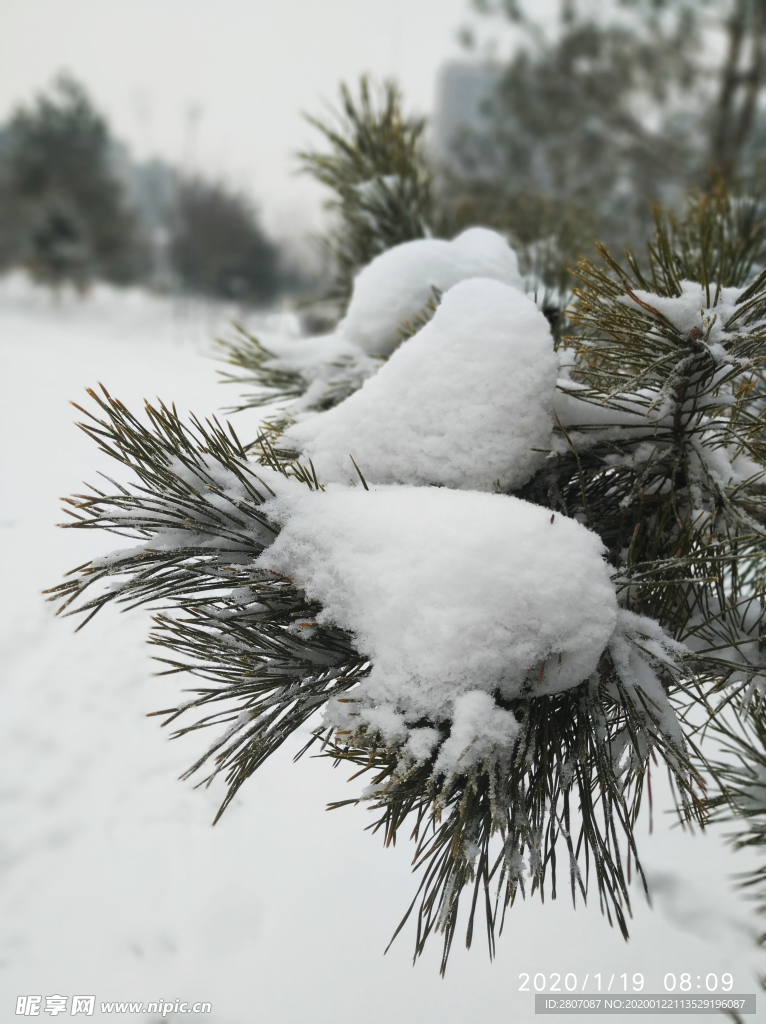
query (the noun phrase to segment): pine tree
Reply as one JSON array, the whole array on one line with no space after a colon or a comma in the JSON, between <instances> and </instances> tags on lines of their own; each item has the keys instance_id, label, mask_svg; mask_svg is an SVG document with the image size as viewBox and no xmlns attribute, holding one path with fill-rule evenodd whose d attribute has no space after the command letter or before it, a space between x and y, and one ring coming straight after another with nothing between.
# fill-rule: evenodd
<instances>
[{"instance_id":1,"label":"pine tree","mask_svg":"<svg viewBox=\"0 0 766 1024\"><path fill-rule=\"evenodd\" d=\"M415 913L417 957L433 931L443 934L443 971L467 900L466 941L471 945L477 913L483 914L489 952L517 895L555 895L563 874L573 900L595 890L603 912L628 937L631 870L644 880L634 829L655 762L670 772L681 822L702 827L712 814L735 814L742 823L741 843L763 844L763 812L751 795L766 761L761 640L764 594L761 560L765 537L764 334L766 291L764 207L759 195L694 196L683 219L659 214L646 258L628 252L622 264L604 246L576 269L580 284L555 343L509 248L492 232L477 230L453 240L411 239L379 254L355 279L345 319L333 337L285 342L281 357L269 352L252 376L293 403L248 444L215 418L183 424L172 406L147 406L145 423L103 389L82 428L134 478L69 499L74 528L111 530L136 544L81 566L51 593L62 609L89 619L107 604L161 604L151 636L167 673L191 673L194 696L158 713L178 736L213 726L218 734L185 775L224 776L229 787L218 816L265 759L310 720L314 731L296 757L312 749L368 778L367 788L343 804L365 802L388 845L404 830L415 839L419 889L398 930ZM715 734L742 753L742 771L716 757ZM444 647L458 675L428 676ZM537 573L519 602L514 580L530 563ZM405 662L391 660L389 632L404 640ZM344 373L343 394L332 393L334 371ZM486 541L482 562L471 563L473 545ZM438 583L443 564L455 567L451 583ZM477 381L489 397L476 417ZM434 292L432 271L449 274ZM388 627L377 612L397 609ZM479 603L480 626L467 613Z\"/></svg>"},{"instance_id":2,"label":"pine tree","mask_svg":"<svg viewBox=\"0 0 766 1024\"><path fill-rule=\"evenodd\" d=\"M259 224L255 213L245 199L223 186L197 178L179 181L170 245L170 258L183 289L217 298L253 303L263 303L273 299L280 287L279 255L276 246L266 237Z\"/></svg>"},{"instance_id":3,"label":"pine tree","mask_svg":"<svg viewBox=\"0 0 766 1024\"><path fill-rule=\"evenodd\" d=\"M569 270L593 224L575 211L533 196L525 197L513 214L500 203L494 211L485 204L462 200L456 209L449 196L432 194L432 174L422 142L424 119L403 116L401 95L393 82L377 87L363 76L356 98L348 86L341 85L341 111L332 111L332 121L311 117L307 120L322 133L330 147L324 151L308 151L298 154L305 171L335 194L326 204L334 217L321 242L335 275L329 293L314 300L335 326L347 308L357 274L377 256L398 244L430 237L452 238L473 223L485 223L509 234L531 288L539 291L541 303L557 334L565 324L557 318L572 287ZM234 369L221 374L225 382L248 387L239 404L228 411L259 407L277 400L303 398L308 409L327 409L350 395L376 367L346 351L330 353L319 344L313 369L265 346L259 339L237 326L237 338L220 339L222 355ZM411 309L399 328L400 339L409 336L432 316L438 300L439 287L434 279L419 309Z\"/></svg>"},{"instance_id":4,"label":"pine tree","mask_svg":"<svg viewBox=\"0 0 766 1024\"><path fill-rule=\"evenodd\" d=\"M329 149L301 151L299 158L303 170L334 193L325 206L336 215L336 225L324 238L323 245L334 268L334 280L330 298L347 303L355 274L381 252L398 243L427 236L431 202L430 188L431 176L423 157L424 118L404 115L399 89L391 80L377 88L363 75L356 97L347 85L341 85L340 108L329 110L329 117L306 116L308 123L318 130Z\"/></svg>"},{"instance_id":5,"label":"pine tree","mask_svg":"<svg viewBox=\"0 0 766 1024\"><path fill-rule=\"evenodd\" d=\"M325 205L332 215L331 225L320 240L331 271L332 282L326 294L316 297L311 305L334 325L347 308L356 275L378 255L398 244L430 236L429 218L433 215L430 172L423 147L424 119L404 116L399 88L391 81L377 87L363 76L356 97L348 86L342 83L340 109L331 109L328 120L308 115L307 121L321 133L328 147L323 150L307 150L298 154L303 171L333 193ZM221 339L221 352L234 369L223 374L225 382L252 387L232 411L261 406L277 399L296 398L306 394L310 381L307 375L238 326L236 339ZM310 397L310 408L321 409L336 404L361 384L367 368L359 368L358 360L344 353L334 360L318 354L319 362L332 369L329 384Z\"/></svg>"},{"instance_id":6,"label":"pine tree","mask_svg":"<svg viewBox=\"0 0 766 1024\"><path fill-rule=\"evenodd\" d=\"M68 75L59 75L50 93L41 95L33 108L18 108L7 129L4 192L14 222L12 259L26 265L39 280L55 285L68 281L84 288L95 276L119 283L135 280L144 265L144 247L134 217L123 202L122 187L110 169L110 139L106 122L94 108L84 88Z\"/></svg>"}]
</instances>

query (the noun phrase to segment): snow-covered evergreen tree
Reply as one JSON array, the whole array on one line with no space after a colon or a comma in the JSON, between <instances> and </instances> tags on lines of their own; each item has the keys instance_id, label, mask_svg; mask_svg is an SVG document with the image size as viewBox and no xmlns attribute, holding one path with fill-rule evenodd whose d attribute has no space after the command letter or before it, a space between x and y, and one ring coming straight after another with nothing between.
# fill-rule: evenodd
<instances>
[{"instance_id":1,"label":"snow-covered evergreen tree","mask_svg":"<svg viewBox=\"0 0 766 1024\"><path fill-rule=\"evenodd\" d=\"M765 586L761 562L766 539L764 326L766 317L763 205L758 198L723 195L693 200L684 221L659 218L647 261L629 254L623 266L602 247L598 263L582 262L566 340L557 342L511 247L491 229L473 227L452 240L418 237L387 248L356 274L344 317L327 336L249 339L251 379L281 405L254 441L243 443L232 426L214 419L183 424L172 406L147 406L144 422L105 390L95 393L83 429L133 476L133 484L91 490L69 501L75 528L112 530L134 543L80 567L52 592L65 609L91 616L108 603L161 603L152 636L168 672L190 672L194 695L159 713L181 735L210 727L218 731L186 774L225 775L229 790L220 810L274 750L309 722L309 747L354 768L367 781L347 803L365 802L388 843L403 829L415 839L419 888L409 911L417 918L416 954L435 930L444 934L444 969L467 894L466 935L470 945L478 911L484 915L489 950L516 895L555 893L563 878L574 900L595 890L604 913L627 935L630 870L643 879L634 828L653 763L670 772L681 821L702 824L716 807L744 814L748 842L763 842L762 812L754 794L766 762L761 635ZM746 751L742 773L712 757L714 731Z\"/></svg>"}]
</instances>

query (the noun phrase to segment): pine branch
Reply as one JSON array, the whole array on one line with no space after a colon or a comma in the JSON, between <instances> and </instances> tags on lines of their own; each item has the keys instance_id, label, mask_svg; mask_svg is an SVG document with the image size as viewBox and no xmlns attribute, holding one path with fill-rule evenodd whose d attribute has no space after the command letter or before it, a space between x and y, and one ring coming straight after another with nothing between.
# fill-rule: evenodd
<instances>
[{"instance_id":1,"label":"pine branch","mask_svg":"<svg viewBox=\"0 0 766 1024\"><path fill-rule=\"evenodd\" d=\"M370 829L383 832L386 845L395 843L398 832L406 824L417 844L413 868L422 874L417 894L394 934L395 938L415 911L417 959L432 933L443 933L442 975L446 966L459 921L460 900L464 890L471 902L466 925L466 946L471 946L480 901L490 956L494 954L496 934L502 930L505 914L519 893L557 896L557 850L563 844L565 869L573 905L580 896L584 902L594 884L601 909L627 940L631 907L628 886L630 861L646 887L632 828L638 816L651 751L657 751L669 766L681 794L681 819L703 825L707 817L700 798L703 784L686 751L662 732L659 709L623 681L610 654L606 654L598 678L575 689L547 697L497 703L514 713L523 728L509 763L487 762L466 776L434 776L432 762L403 765L399 751L382 748L379 734L360 732L330 741L324 755L355 764L373 777L366 795L378 817Z\"/></svg>"},{"instance_id":2,"label":"pine branch","mask_svg":"<svg viewBox=\"0 0 766 1024\"><path fill-rule=\"evenodd\" d=\"M219 371L223 383L231 383L247 388L239 404L225 411L232 413L273 403L291 401L295 411L323 411L337 405L360 387L381 365L382 357L370 357L356 346L332 335L310 338L281 340L277 352L268 348L255 336L235 324L238 334L234 340L219 339L218 344L222 355L229 364L239 368L239 372ZM286 417L279 421L286 425L290 420ZM406 333L409 325L402 325L402 332ZM423 313L432 316L432 309Z\"/></svg>"},{"instance_id":3,"label":"pine branch","mask_svg":"<svg viewBox=\"0 0 766 1024\"><path fill-rule=\"evenodd\" d=\"M602 266L583 260L578 270L581 285L569 315L574 325L575 368L562 390L575 425L563 430L545 469L526 488L523 496L588 522L607 544L625 609L651 617L688 648L695 682L677 708L688 729L697 720L695 764L718 788L707 804L716 819L736 821L735 848L766 846L766 803L760 790L766 757L764 638L766 511L765 380L766 298L764 206L760 196L717 195L693 200L683 221L658 214L656 235L649 247L648 270L629 252L624 266L601 246ZM766 868L745 876L742 883L766 909ZM709 747L716 739L723 742L724 759L711 757ZM698 316L692 303L693 289L698 282ZM700 722L694 704L706 710Z\"/></svg>"},{"instance_id":4,"label":"pine branch","mask_svg":"<svg viewBox=\"0 0 766 1024\"><path fill-rule=\"evenodd\" d=\"M95 489L68 501L74 511L74 522L62 525L83 529L102 529L134 537L140 544L78 567L65 582L47 592L67 614L84 614L86 622L110 601L129 606L160 602L171 610L157 617L152 642L187 659L162 659L171 671L188 671L215 684L197 689L197 697L165 713L170 723L183 713L220 701L226 706L177 731L176 735L219 724L230 726L186 774L191 774L211 757L216 765L205 781L225 770L230 785L221 811L253 770L328 699L356 683L368 668L345 633L331 626L320 626L313 622L320 608L289 580L254 566L254 561L280 530L261 510L274 491L263 477L271 469L313 488L317 485L310 469L280 462L272 450L265 455L263 468L249 461L233 429L215 420L184 427L174 408L145 406L151 427L147 428L103 388L102 395L90 392L105 418L89 414L81 427L105 451L133 473L139 482L107 493ZM96 596L88 597L95 585L102 585Z\"/></svg>"},{"instance_id":5,"label":"pine branch","mask_svg":"<svg viewBox=\"0 0 766 1024\"><path fill-rule=\"evenodd\" d=\"M557 427L546 464L517 495L587 524L605 543L620 601L618 624L595 673L570 691L537 697L531 675L512 701L496 689L490 695L499 712L512 713L521 729L507 748L449 770L437 765L439 744L419 761L403 741L389 741L359 713L373 706L364 681L373 667L354 636L332 624L295 581L265 568L260 558L281 530L267 502L294 487L322 490L315 470L282 445L280 423L266 424L255 442L243 446L231 427L214 420L183 425L174 408L147 406L148 427L105 391L90 394L101 411L80 425L133 479L70 499L73 528L106 530L134 539L134 546L80 567L50 593L68 614L93 615L108 603L160 605L151 638L166 672L194 676L190 698L161 714L179 737L212 726L221 731L184 776L202 771L205 783L223 771L229 786L220 814L247 778L329 700L347 710L347 725L315 725L304 751L316 743L338 763L349 762L373 780L361 796L377 814L371 828L393 844L405 821L415 840L420 887L402 923L415 916L417 958L431 934L443 934L443 971L457 931L462 898L469 946L482 912L490 956L507 911L518 895L554 896L563 870L573 901L596 891L602 911L627 937L631 865L643 878L634 832L653 756L669 769L681 821L705 825L705 774L717 778L728 809L739 815L736 778L706 761L701 744L730 712L763 714L761 636L766 584L762 558L766 539L766 345L766 277L757 271L764 241L756 206L720 198L695 202L682 223L659 217L646 269L629 253L624 266L602 247L602 264L580 263L580 289L569 315L576 331L572 379L561 384ZM314 387L254 339L236 342L235 363L284 398ZM444 741L452 737L451 718L419 721ZM339 136L334 143L352 171L359 155ZM763 843L762 817L747 815L751 842ZM762 749L733 732L753 767Z\"/></svg>"},{"instance_id":6,"label":"pine branch","mask_svg":"<svg viewBox=\"0 0 766 1024\"><path fill-rule=\"evenodd\" d=\"M348 302L354 275L378 254L398 243L427 236L431 202L431 174L424 160L421 142L426 122L421 118L404 117L398 87L392 82L385 82L376 93L367 77L360 78L358 95L354 96L346 85L342 85L340 110L331 110L329 119L306 117L307 121L320 132L329 148L325 151L305 151L298 154L302 169L335 193L326 205L338 216L337 226L323 241L335 267L335 278L330 295L342 310Z\"/></svg>"},{"instance_id":7,"label":"pine branch","mask_svg":"<svg viewBox=\"0 0 766 1024\"><path fill-rule=\"evenodd\" d=\"M223 772L228 788L216 820L248 777L327 702L346 692L352 707L372 666L348 633L320 620L321 608L290 579L260 567L257 559L280 530L263 509L281 478L317 490L320 485L312 468L288 461L262 437L256 457L218 420L184 426L173 408L147 406L148 428L104 390L91 394L102 415L89 415L81 428L138 480L106 493L98 489L73 500L74 527L131 533L139 545L84 565L50 593L68 614L93 615L108 602L162 605L150 637L166 673L188 673L198 681L182 704L157 712L179 737L213 726L219 733L184 774L185 779L204 769L203 784ZM684 667L658 651L656 640L625 633L620 647L603 657L599 676L566 694L509 701L496 694L498 705L514 712L522 728L511 758L491 760L445 777L428 760L414 765L405 750L387 747L380 734L361 729L353 736L317 726L298 756L319 741L337 761L349 761L374 774L374 801L386 842L393 842L401 825L415 815L416 867L424 872L418 898L416 956L433 930L445 933L444 967L456 929L461 891L473 891L466 941L471 942L481 889L490 953L505 910L525 887L520 862L529 861L529 892L545 897L547 885L556 887L557 851L563 843L572 898L587 896L591 873L605 914L627 935L628 897L626 863L640 864L632 832L651 753L656 751L667 763L681 795L681 817L704 820L695 788L700 785L682 735L668 730L666 698L635 687L621 662L639 656L674 689L686 686ZM450 722L430 723L448 737ZM489 884L497 886L495 907L490 903Z\"/></svg>"},{"instance_id":8,"label":"pine branch","mask_svg":"<svg viewBox=\"0 0 766 1024\"><path fill-rule=\"evenodd\" d=\"M602 248L603 268L583 260L577 270L582 284L569 315L576 328L576 367L564 393L579 406L576 423L554 447L555 456L522 495L575 517L585 517L604 540L614 567L625 569L623 593L629 609L657 619L675 638L692 644L698 655L697 670L715 688L723 688L736 677L750 679L758 667L742 657L742 649L753 642L751 626L746 628L739 611L745 602L761 601L764 589L761 562L766 526L766 436L763 416L766 282L750 263L762 247L762 227L752 225L753 206L722 196L714 201L693 201L686 220L679 224L658 216L657 235L651 245L649 281L637 271L638 261L628 254L628 270ZM688 280L699 280L703 306L695 322L684 294L690 294ZM739 285L736 294L722 291Z\"/></svg>"},{"instance_id":9,"label":"pine branch","mask_svg":"<svg viewBox=\"0 0 766 1024\"><path fill-rule=\"evenodd\" d=\"M763 854L766 843L766 710L762 693L750 694L735 707L721 708L711 721L711 735L720 745L719 759L711 760L710 767L719 792L709 801L713 821L735 822L735 831L727 837L734 850L751 849ZM754 901L759 915L766 913L766 863L735 876L741 889ZM766 945L766 931L758 939L759 945Z\"/></svg>"},{"instance_id":10,"label":"pine branch","mask_svg":"<svg viewBox=\"0 0 766 1024\"><path fill-rule=\"evenodd\" d=\"M301 373L279 362L278 356L261 343L257 337L249 333L240 324L234 324L237 335L235 339L219 339L218 343L222 355L229 364L238 368L240 372L218 371L223 383L231 383L256 389L242 396L241 404L226 410L233 413L249 408L257 408L271 403L294 399L304 394L309 383Z\"/></svg>"}]
</instances>

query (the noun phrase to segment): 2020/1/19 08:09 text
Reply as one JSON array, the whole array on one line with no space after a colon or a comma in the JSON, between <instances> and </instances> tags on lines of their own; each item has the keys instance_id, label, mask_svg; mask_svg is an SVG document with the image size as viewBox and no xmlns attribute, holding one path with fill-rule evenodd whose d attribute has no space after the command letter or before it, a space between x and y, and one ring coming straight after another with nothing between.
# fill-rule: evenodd
<instances>
[{"instance_id":1,"label":"2020/1/19 08:09 text","mask_svg":"<svg viewBox=\"0 0 766 1024\"><path fill-rule=\"evenodd\" d=\"M519 974L519 991L552 992L642 992L646 984L644 974L637 972L630 975L626 972L619 974L587 973L582 981L572 972L563 975L555 972L547 974L540 972L533 975L526 973ZM733 974L727 972L720 975L712 972L705 974L693 974L685 972L678 975L669 971L662 979L662 986L666 992L732 992L734 985Z\"/></svg>"}]
</instances>

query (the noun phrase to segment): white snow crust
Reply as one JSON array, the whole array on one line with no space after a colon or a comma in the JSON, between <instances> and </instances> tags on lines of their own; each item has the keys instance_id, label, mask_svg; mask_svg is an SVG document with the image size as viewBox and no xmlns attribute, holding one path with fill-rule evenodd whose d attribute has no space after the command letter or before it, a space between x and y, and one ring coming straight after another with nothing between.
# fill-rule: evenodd
<instances>
[{"instance_id":1,"label":"white snow crust","mask_svg":"<svg viewBox=\"0 0 766 1024\"><path fill-rule=\"evenodd\" d=\"M459 768L465 770L496 757L499 751L509 753L519 730L518 722L512 712L500 708L489 694L481 690L471 690L455 698L452 711L450 734L441 747L436 764L436 771L448 774ZM416 737L408 752L417 760L418 750Z\"/></svg>"},{"instance_id":2,"label":"white snow crust","mask_svg":"<svg viewBox=\"0 0 766 1024\"><path fill-rule=\"evenodd\" d=\"M411 726L426 717L432 724L454 721L453 740L439 752L440 769L455 768L466 747L478 744L463 766L491 749L508 753L517 728L513 716L497 707L490 695L496 692L505 698L556 693L577 685L592 673L616 626L617 602L599 538L573 520L553 515L547 509L504 495L430 488L379 486L370 491L333 485L324 492L296 492L267 503L264 510L283 524L281 534L259 560L261 566L288 575L323 605L322 619L354 633L358 650L374 659L373 671L362 687L361 705L332 702L327 713L328 723L352 729L362 721L381 732L392 744L406 741ZM433 747L437 735L415 728L409 748L414 757Z\"/></svg>"},{"instance_id":3,"label":"white snow crust","mask_svg":"<svg viewBox=\"0 0 766 1024\"><path fill-rule=\"evenodd\" d=\"M303 420L286 431L285 439L312 460L322 481L358 482L352 456L367 481L386 483L436 484L454 488L485 490L521 487L544 461L553 428L552 406L558 368L548 322L532 301L519 290L493 280L475 279L460 283L446 293L433 319L397 350L375 376L338 406Z\"/></svg>"},{"instance_id":4,"label":"white snow crust","mask_svg":"<svg viewBox=\"0 0 766 1024\"><path fill-rule=\"evenodd\" d=\"M444 292L459 282L472 277L489 278L521 288L522 284L516 255L501 235L487 228L475 227L467 230L453 240L424 239L403 243L381 254L359 273L355 280L347 314L338 327L338 333L350 340L370 355L388 356L401 341L399 326L419 314L433 297L433 288Z\"/></svg>"}]
</instances>

